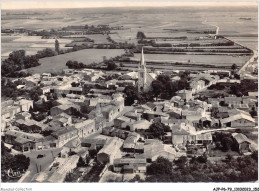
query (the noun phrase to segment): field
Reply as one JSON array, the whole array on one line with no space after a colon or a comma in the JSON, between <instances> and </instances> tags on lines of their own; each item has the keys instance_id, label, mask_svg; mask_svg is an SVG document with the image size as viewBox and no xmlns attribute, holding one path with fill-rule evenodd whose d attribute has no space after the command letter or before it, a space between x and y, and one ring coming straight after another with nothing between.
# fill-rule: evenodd
<instances>
[{"instance_id":1,"label":"field","mask_svg":"<svg viewBox=\"0 0 260 192\"><path fill-rule=\"evenodd\" d=\"M25 50L27 55L32 55L37 53L37 51L42 50L45 48L50 48L54 49L55 41L55 39L41 39L41 37L39 36L29 36L16 35L12 36L2 36L1 38L2 42L1 53L2 56L7 57L12 51L21 49ZM65 48L65 44L69 43L72 41L68 39L58 39L60 44L60 48L63 49Z\"/></svg>"},{"instance_id":2,"label":"field","mask_svg":"<svg viewBox=\"0 0 260 192\"><path fill-rule=\"evenodd\" d=\"M180 62L187 63L190 61L189 63L200 64L210 65L214 65L219 66L217 65L226 66L230 66L234 63L235 63L239 66L243 65L245 63L249 60L250 56L240 56L242 57L237 56L217 55L185 55L165 54L145 54L144 57L145 57L145 61L149 61L168 62ZM133 58L130 59L132 60L139 61L141 56L139 53L136 53Z\"/></svg>"},{"instance_id":3,"label":"field","mask_svg":"<svg viewBox=\"0 0 260 192\"><path fill-rule=\"evenodd\" d=\"M90 64L94 62L98 63L103 61L103 57L106 56L107 59L120 55L124 53L124 49L86 49L82 50L65 54L52 57L48 57L41 59L40 60L41 65L27 70L33 74L38 73L50 72L48 73L55 72L61 72L63 68L67 68L66 63L69 60L75 61L82 62L85 64Z\"/></svg>"},{"instance_id":4,"label":"field","mask_svg":"<svg viewBox=\"0 0 260 192\"><path fill-rule=\"evenodd\" d=\"M123 8L91 8L74 9L28 10L2 11L2 28L23 27L27 29L54 29L60 29L69 25L93 25L108 24L112 27L122 27L122 30L111 30L110 37L117 42L122 42L137 43L136 35L138 31L142 31L149 38L156 38L157 43L170 43L174 44L185 43L211 43L218 40L204 38L207 36L207 30L213 31L219 28L219 34L223 35L244 45L257 50L257 34L258 36L257 26L258 22L257 7L250 7L181 7L147 8L131 8L127 7ZM154 54L153 56L145 55L147 60L183 62L197 63L210 65L229 66L235 63L240 66L246 62L248 58L247 56L205 55L169 55L164 54L160 55ZM28 54L34 54L38 51L46 47L54 47L54 39L50 40L35 39L33 43L28 37L6 37L2 36L2 56L7 56L11 51L19 49L25 49ZM94 40L96 44L108 43L106 35L95 34L86 36ZM175 37L187 37L187 40L176 40ZM214 49L224 49L224 47L211 47ZM244 20L240 17L249 18L251 20ZM61 41L61 48L66 44ZM235 51L236 46L229 47ZM139 59L138 53L134 59ZM95 52L93 49L93 54L99 56ZM207 50L212 51L208 46ZM56 59L54 62L60 63ZM163 40L169 38L166 42Z\"/></svg>"}]
</instances>

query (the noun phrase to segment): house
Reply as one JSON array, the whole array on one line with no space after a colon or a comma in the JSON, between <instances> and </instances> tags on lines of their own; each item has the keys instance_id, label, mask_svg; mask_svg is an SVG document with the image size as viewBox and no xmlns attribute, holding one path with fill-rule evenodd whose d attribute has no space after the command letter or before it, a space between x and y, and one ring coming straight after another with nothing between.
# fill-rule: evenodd
<instances>
[{"instance_id":1,"label":"house","mask_svg":"<svg viewBox=\"0 0 260 192\"><path fill-rule=\"evenodd\" d=\"M145 173L146 171L146 159L142 158L144 159L127 158L117 158L119 159L115 159L113 165L113 171L119 173Z\"/></svg>"},{"instance_id":2,"label":"house","mask_svg":"<svg viewBox=\"0 0 260 192\"><path fill-rule=\"evenodd\" d=\"M187 98L185 93L184 92L182 97L181 96L173 96L170 101L172 104L173 102L174 107L180 107L184 105L185 103L183 99L182 98L186 98L191 99L192 95L191 97L187 96ZM165 107L168 105L166 104L165 103L166 106ZM182 93L178 94L180 95ZM188 96L188 93L187 94Z\"/></svg>"},{"instance_id":3,"label":"house","mask_svg":"<svg viewBox=\"0 0 260 192\"><path fill-rule=\"evenodd\" d=\"M182 118L185 119L186 119L191 122L198 123L201 118L206 116L206 112L205 109L198 107L200 108L190 108L182 110Z\"/></svg>"},{"instance_id":4,"label":"house","mask_svg":"<svg viewBox=\"0 0 260 192\"><path fill-rule=\"evenodd\" d=\"M76 94L81 95L83 90L83 88L81 87L71 87L68 89L70 94Z\"/></svg>"},{"instance_id":5,"label":"house","mask_svg":"<svg viewBox=\"0 0 260 192\"><path fill-rule=\"evenodd\" d=\"M81 140L79 138L75 138L64 145L61 152L61 156L62 158L66 158L69 157L69 153L72 152L78 152L81 148Z\"/></svg>"},{"instance_id":6,"label":"house","mask_svg":"<svg viewBox=\"0 0 260 192\"><path fill-rule=\"evenodd\" d=\"M86 120L81 122L75 123L74 127L78 130L78 137L81 138L88 136L90 134L95 132L96 131L95 126L95 120L88 119L90 120Z\"/></svg>"},{"instance_id":7,"label":"house","mask_svg":"<svg viewBox=\"0 0 260 192\"><path fill-rule=\"evenodd\" d=\"M137 121L131 124L130 127L130 131L134 131L132 132L138 131L136 132L140 131L143 131L148 130L150 126L152 123L152 122L145 120L141 120Z\"/></svg>"},{"instance_id":8,"label":"house","mask_svg":"<svg viewBox=\"0 0 260 192\"><path fill-rule=\"evenodd\" d=\"M109 136L110 136L113 131L115 128L113 127L106 127L102 128L102 134Z\"/></svg>"},{"instance_id":9,"label":"house","mask_svg":"<svg viewBox=\"0 0 260 192\"><path fill-rule=\"evenodd\" d=\"M176 157L176 153L175 149L168 145L165 145L161 143L155 142L154 142L150 144L145 144L144 147L144 152L143 154L139 154L135 157L138 158L145 158L147 163L152 163L150 162L156 161L156 159L160 156L168 159L171 161L175 159Z\"/></svg>"},{"instance_id":10,"label":"house","mask_svg":"<svg viewBox=\"0 0 260 192\"><path fill-rule=\"evenodd\" d=\"M118 128L122 128L125 129L128 125L130 129L130 125L135 122L135 120L124 116L121 116L115 119L114 120L114 127Z\"/></svg>"},{"instance_id":11,"label":"house","mask_svg":"<svg viewBox=\"0 0 260 192\"><path fill-rule=\"evenodd\" d=\"M74 111L78 111L80 110L80 106L73 104L65 104L63 105L59 105L51 108L50 113L53 116L57 115L61 113L65 113L69 115L72 115Z\"/></svg>"},{"instance_id":12,"label":"house","mask_svg":"<svg viewBox=\"0 0 260 192\"><path fill-rule=\"evenodd\" d=\"M157 118L160 120L165 119L165 120L169 119L169 114L161 112L153 111L152 111L146 110L148 111L144 111L143 116L143 118L149 121L153 120L153 121Z\"/></svg>"},{"instance_id":13,"label":"house","mask_svg":"<svg viewBox=\"0 0 260 192\"><path fill-rule=\"evenodd\" d=\"M82 138L81 141L81 146L84 147L89 147L89 148L98 150L102 148L103 148L107 141L106 139L96 138L91 139L87 138Z\"/></svg>"},{"instance_id":14,"label":"house","mask_svg":"<svg viewBox=\"0 0 260 192\"><path fill-rule=\"evenodd\" d=\"M68 100L69 101L74 102L78 102L76 103L82 102L82 104L85 100L85 96L84 95L72 94L67 94L66 97Z\"/></svg>"},{"instance_id":15,"label":"house","mask_svg":"<svg viewBox=\"0 0 260 192\"><path fill-rule=\"evenodd\" d=\"M20 106L16 106L10 105L12 106L8 106L6 107L2 106L1 115L1 119L3 120L8 118L12 119L15 115L16 114L20 112L21 112L21 110Z\"/></svg>"},{"instance_id":16,"label":"house","mask_svg":"<svg viewBox=\"0 0 260 192\"><path fill-rule=\"evenodd\" d=\"M121 112L121 109L119 105L111 104L107 104L109 105L102 106L101 109L102 113L104 118L109 122L113 121L117 115Z\"/></svg>"},{"instance_id":17,"label":"house","mask_svg":"<svg viewBox=\"0 0 260 192\"><path fill-rule=\"evenodd\" d=\"M241 104L242 102L242 97L224 97L224 99L225 103L230 105L231 104Z\"/></svg>"},{"instance_id":18,"label":"house","mask_svg":"<svg viewBox=\"0 0 260 192\"><path fill-rule=\"evenodd\" d=\"M39 139L37 143L34 144L36 145L35 148L37 150L48 149L52 148L56 148L58 145L58 141L54 136L50 135L48 136L47 136L43 138L40 139L40 141Z\"/></svg>"},{"instance_id":19,"label":"house","mask_svg":"<svg viewBox=\"0 0 260 192\"><path fill-rule=\"evenodd\" d=\"M43 136L38 134L31 134L19 131L13 130L7 130L5 133L4 140L5 142L14 146L14 149L22 152L34 150L37 150L37 143L39 143L42 138L43 140Z\"/></svg>"},{"instance_id":20,"label":"house","mask_svg":"<svg viewBox=\"0 0 260 192\"><path fill-rule=\"evenodd\" d=\"M189 124L183 123L181 123L181 124L173 126L172 129L172 143L175 145L184 145L184 147L187 143L188 141L189 143L194 142L195 144L196 138L196 131L195 127Z\"/></svg>"},{"instance_id":21,"label":"house","mask_svg":"<svg viewBox=\"0 0 260 192\"><path fill-rule=\"evenodd\" d=\"M221 125L224 127L242 128L250 128L255 127L255 119L250 116L243 113L238 114L232 115L231 115L227 118L221 119Z\"/></svg>"},{"instance_id":22,"label":"house","mask_svg":"<svg viewBox=\"0 0 260 192\"><path fill-rule=\"evenodd\" d=\"M192 91L192 93L196 93L196 92L200 91L205 88L205 81L201 80L195 80L190 83L190 87Z\"/></svg>"},{"instance_id":23,"label":"house","mask_svg":"<svg viewBox=\"0 0 260 192\"><path fill-rule=\"evenodd\" d=\"M65 144L71 140L76 138L77 136L78 138L78 130L76 128L72 127L66 127L68 128L64 128L56 131L51 134L53 136L58 140L57 147L61 147Z\"/></svg>"},{"instance_id":24,"label":"house","mask_svg":"<svg viewBox=\"0 0 260 192\"><path fill-rule=\"evenodd\" d=\"M120 86L119 87L134 86L135 86L135 81L133 80L117 80L116 83L116 85Z\"/></svg>"},{"instance_id":25,"label":"house","mask_svg":"<svg viewBox=\"0 0 260 192\"><path fill-rule=\"evenodd\" d=\"M231 108L236 109L244 110L245 111L249 111L249 106L246 104L231 104Z\"/></svg>"},{"instance_id":26,"label":"house","mask_svg":"<svg viewBox=\"0 0 260 192\"><path fill-rule=\"evenodd\" d=\"M18 128L19 126L19 129L24 131L25 132L33 132L35 133L40 132L46 129L47 129L48 126L47 125L40 122L38 122L34 120L29 119L27 120L19 119L14 123Z\"/></svg>"},{"instance_id":27,"label":"house","mask_svg":"<svg viewBox=\"0 0 260 192\"><path fill-rule=\"evenodd\" d=\"M198 145L210 145L208 144L212 143L212 137L211 133L205 133L203 134L198 134L196 135L196 139L195 144Z\"/></svg>"},{"instance_id":28,"label":"house","mask_svg":"<svg viewBox=\"0 0 260 192\"><path fill-rule=\"evenodd\" d=\"M181 91L177 91L176 94L178 96L183 100L187 100L185 101L192 100L193 99L192 92L193 91L187 90L179 90Z\"/></svg>"},{"instance_id":29,"label":"house","mask_svg":"<svg viewBox=\"0 0 260 192\"><path fill-rule=\"evenodd\" d=\"M248 92L248 96L253 97L259 98L258 97L258 92L257 91L255 92Z\"/></svg>"},{"instance_id":30,"label":"house","mask_svg":"<svg viewBox=\"0 0 260 192\"><path fill-rule=\"evenodd\" d=\"M232 137L233 137L236 150L241 154L246 153L250 151L251 151L250 145L251 147L251 141L246 137L247 136L241 133L232 133Z\"/></svg>"},{"instance_id":31,"label":"house","mask_svg":"<svg viewBox=\"0 0 260 192\"><path fill-rule=\"evenodd\" d=\"M135 120L136 121L142 120L141 119L141 114L136 112L138 111L136 110L132 111L130 111L124 114L124 116Z\"/></svg>"},{"instance_id":32,"label":"house","mask_svg":"<svg viewBox=\"0 0 260 192\"><path fill-rule=\"evenodd\" d=\"M103 148L98 152L97 156L97 160L101 163L106 164L106 163L113 164L114 159L121 156L120 151L121 145L122 147L123 142L122 140L116 137L114 137L107 141L107 142Z\"/></svg>"},{"instance_id":33,"label":"house","mask_svg":"<svg viewBox=\"0 0 260 192\"><path fill-rule=\"evenodd\" d=\"M48 87L43 87L41 88L42 92L42 94L45 94L50 93L50 87L46 86Z\"/></svg>"},{"instance_id":34,"label":"house","mask_svg":"<svg viewBox=\"0 0 260 192\"><path fill-rule=\"evenodd\" d=\"M187 123L185 124L192 123L185 119L169 119L167 120L163 120L160 122L171 127L177 125L181 124L182 123Z\"/></svg>"},{"instance_id":35,"label":"house","mask_svg":"<svg viewBox=\"0 0 260 192\"><path fill-rule=\"evenodd\" d=\"M53 117L53 119L49 124L49 125L54 126L58 125L64 127L65 127L72 124L72 118L71 116L66 114L67 113L61 113Z\"/></svg>"},{"instance_id":36,"label":"house","mask_svg":"<svg viewBox=\"0 0 260 192\"><path fill-rule=\"evenodd\" d=\"M31 107L33 110L33 101L31 100L22 99L14 103L19 106L20 106L22 112L23 111L29 111Z\"/></svg>"},{"instance_id":37,"label":"house","mask_svg":"<svg viewBox=\"0 0 260 192\"><path fill-rule=\"evenodd\" d=\"M135 146L137 142L140 137L140 135L139 134L131 133L130 133L126 139L123 144L123 150L127 152L134 152L135 150Z\"/></svg>"},{"instance_id":38,"label":"house","mask_svg":"<svg viewBox=\"0 0 260 192\"><path fill-rule=\"evenodd\" d=\"M31 114L28 112L22 112L15 115L16 120L20 119L24 120L24 121L32 119L31 118Z\"/></svg>"}]
</instances>

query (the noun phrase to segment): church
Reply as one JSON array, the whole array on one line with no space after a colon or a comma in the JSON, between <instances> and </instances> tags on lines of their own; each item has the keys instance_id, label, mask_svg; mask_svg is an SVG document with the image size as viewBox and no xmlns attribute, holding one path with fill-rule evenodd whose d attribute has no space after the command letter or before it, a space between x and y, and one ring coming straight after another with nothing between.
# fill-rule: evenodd
<instances>
[{"instance_id":1,"label":"church","mask_svg":"<svg viewBox=\"0 0 260 192\"><path fill-rule=\"evenodd\" d=\"M138 67L138 80L137 84L138 88L138 92L147 92L153 89L151 85L153 83L151 82L155 80L157 75L154 73L147 73L146 64L144 60L143 48L142 47L140 63Z\"/></svg>"}]
</instances>

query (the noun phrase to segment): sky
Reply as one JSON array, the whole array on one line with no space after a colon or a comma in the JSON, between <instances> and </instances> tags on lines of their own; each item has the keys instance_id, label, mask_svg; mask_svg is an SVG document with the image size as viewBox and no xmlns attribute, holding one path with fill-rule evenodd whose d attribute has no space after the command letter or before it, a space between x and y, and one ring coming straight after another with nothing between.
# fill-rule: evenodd
<instances>
[{"instance_id":1,"label":"sky","mask_svg":"<svg viewBox=\"0 0 260 192\"><path fill-rule=\"evenodd\" d=\"M255 6L257 5L257 1L247 1L242 2L236 1L215 2L203 1L198 2L194 1L174 1L176 2L170 1L146 1L148 0L140 1L128 1L124 0L118 1L119 0L114 1L102 0L104 1L99 0L95 1L59 1L49 1L51 0L43 1L30 1L6 0L2 0L1 5L2 9L22 9L49 8L86 8L91 7L89 8L96 7L124 7L128 6L133 7L153 7L176 6Z\"/></svg>"}]
</instances>

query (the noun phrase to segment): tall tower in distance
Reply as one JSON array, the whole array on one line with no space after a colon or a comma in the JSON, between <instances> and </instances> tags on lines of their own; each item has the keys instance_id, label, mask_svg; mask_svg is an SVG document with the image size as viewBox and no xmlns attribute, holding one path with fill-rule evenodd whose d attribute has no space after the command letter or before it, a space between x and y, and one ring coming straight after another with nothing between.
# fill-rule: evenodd
<instances>
[{"instance_id":1,"label":"tall tower in distance","mask_svg":"<svg viewBox=\"0 0 260 192\"><path fill-rule=\"evenodd\" d=\"M141 56L140 63L138 67L138 92L142 92L145 91L147 84L146 86L147 81L146 83L147 79L147 74L146 65L144 59L143 49L142 47Z\"/></svg>"}]
</instances>

